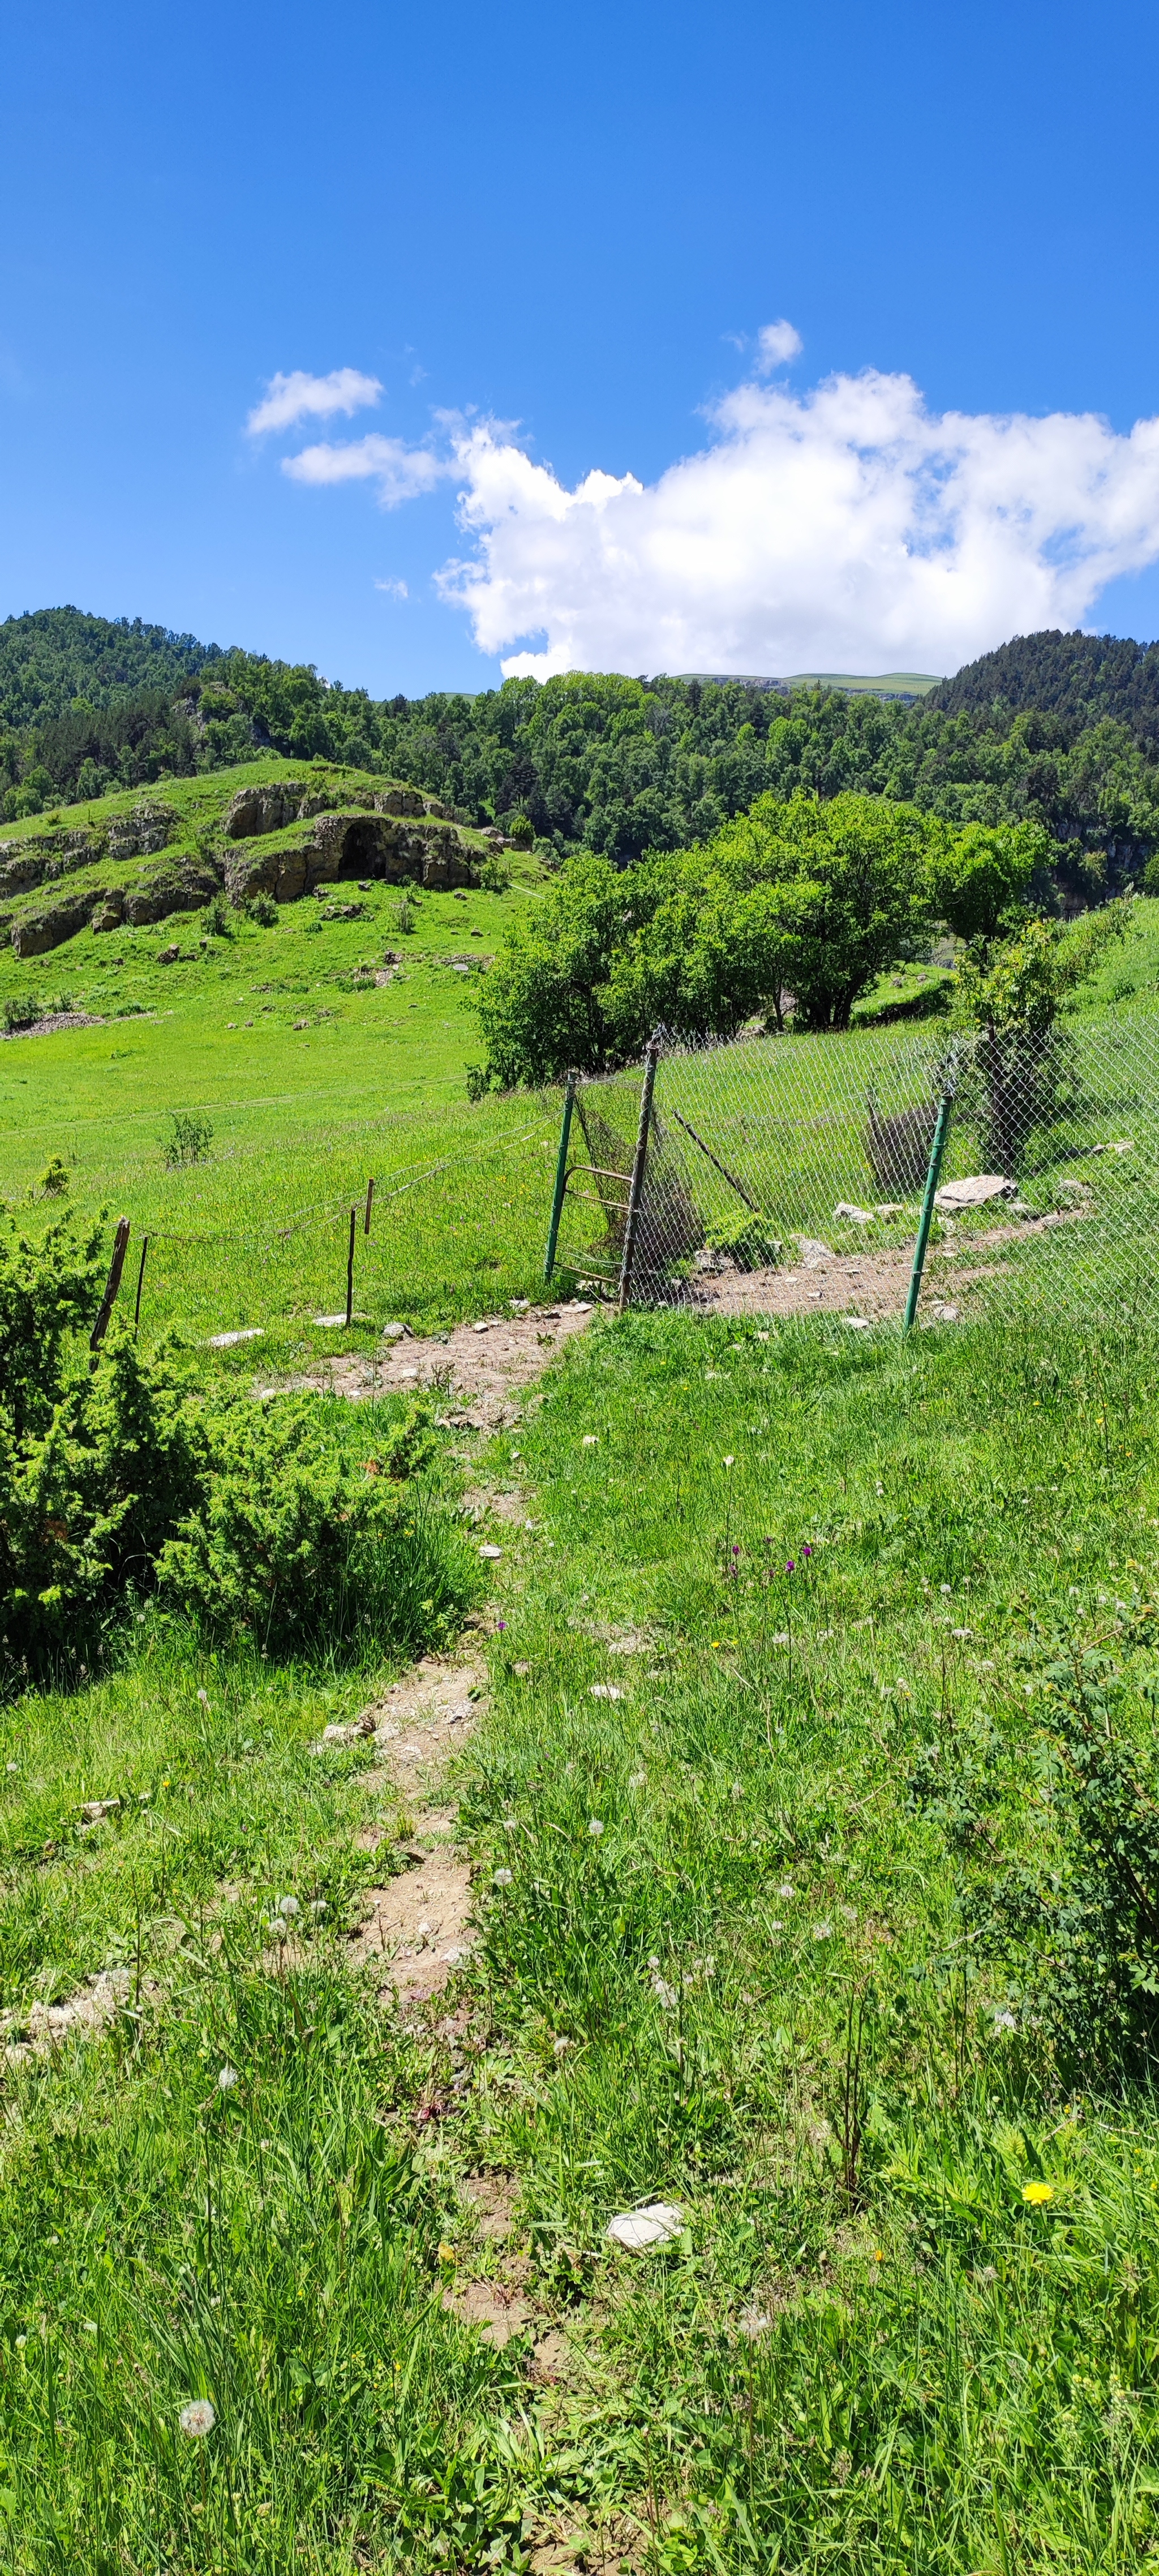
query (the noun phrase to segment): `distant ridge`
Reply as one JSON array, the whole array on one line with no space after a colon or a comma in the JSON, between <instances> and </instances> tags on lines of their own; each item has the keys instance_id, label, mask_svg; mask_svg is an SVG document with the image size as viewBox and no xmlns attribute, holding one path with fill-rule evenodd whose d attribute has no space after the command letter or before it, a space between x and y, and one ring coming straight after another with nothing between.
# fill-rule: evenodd
<instances>
[{"instance_id":1,"label":"distant ridge","mask_svg":"<svg viewBox=\"0 0 1159 2576\"><path fill-rule=\"evenodd\" d=\"M937 675L906 672L896 672L874 676L811 672L777 677L735 673L690 672L674 675L685 683L723 685L730 681L743 686L786 695L796 687L819 687L845 694L870 694L886 701L912 704L943 684Z\"/></svg>"}]
</instances>

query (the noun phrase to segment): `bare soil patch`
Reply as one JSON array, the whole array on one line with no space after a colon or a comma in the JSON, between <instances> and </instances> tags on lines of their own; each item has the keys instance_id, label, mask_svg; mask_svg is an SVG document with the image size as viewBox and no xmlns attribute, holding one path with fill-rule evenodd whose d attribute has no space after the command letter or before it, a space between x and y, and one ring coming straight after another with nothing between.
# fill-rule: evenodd
<instances>
[{"instance_id":1,"label":"bare soil patch","mask_svg":"<svg viewBox=\"0 0 1159 2576\"><path fill-rule=\"evenodd\" d=\"M791 1266L740 1272L732 1268L698 1279L695 1295L698 1309L726 1315L759 1314L774 1317L828 1313L856 1315L875 1322L904 1312L913 1262L913 1244L894 1249L843 1255L813 1251ZM941 1304L990 1276L990 1264L978 1258L1007 1243L1025 1240L1071 1222L1085 1212L1081 1209L1055 1212L1014 1225L994 1226L956 1245L938 1244L927 1256L920 1310L925 1321L936 1317Z\"/></svg>"},{"instance_id":2,"label":"bare soil patch","mask_svg":"<svg viewBox=\"0 0 1159 2576\"><path fill-rule=\"evenodd\" d=\"M65 1030L106 1024L102 1016L76 1012L48 1013L22 1029L0 1030L0 1041L44 1036Z\"/></svg>"},{"instance_id":3,"label":"bare soil patch","mask_svg":"<svg viewBox=\"0 0 1159 2576\"><path fill-rule=\"evenodd\" d=\"M555 1352L570 1335L584 1328L594 1310L589 1302L576 1300L566 1304L532 1308L520 1315L486 1317L439 1335L413 1336L408 1330L383 1340L377 1355L341 1354L289 1382L296 1388L333 1392L358 1400L388 1393L436 1392L443 1400L445 1417L453 1426L492 1431L514 1419L513 1397L544 1370Z\"/></svg>"},{"instance_id":4,"label":"bare soil patch","mask_svg":"<svg viewBox=\"0 0 1159 2576\"><path fill-rule=\"evenodd\" d=\"M360 1733L372 1738L383 1760L365 1776L367 1789L387 1788L404 1802L412 1824L405 1844L396 1846L399 1872L365 1893L365 1917L351 1943L353 1957L383 1970L382 2000L421 2004L443 1990L454 1970L471 1954L469 1863L455 1849L456 1808L440 1799L442 1775L449 1752L471 1732L486 1678L481 1664L431 1656L389 1689L382 1700L342 1733L348 1741ZM383 1838L381 1829L370 1823L359 1837L363 1848L376 1849Z\"/></svg>"}]
</instances>

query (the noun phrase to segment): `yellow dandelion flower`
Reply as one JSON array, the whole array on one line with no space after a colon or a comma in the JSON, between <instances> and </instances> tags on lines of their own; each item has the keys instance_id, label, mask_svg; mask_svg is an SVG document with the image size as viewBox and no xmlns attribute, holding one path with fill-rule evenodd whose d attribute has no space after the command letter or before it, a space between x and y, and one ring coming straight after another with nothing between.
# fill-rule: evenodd
<instances>
[{"instance_id":1,"label":"yellow dandelion flower","mask_svg":"<svg viewBox=\"0 0 1159 2576\"><path fill-rule=\"evenodd\" d=\"M445 2240L440 2240L437 2250L439 2261L446 2263L452 2263L456 2260L455 2248Z\"/></svg>"},{"instance_id":2,"label":"yellow dandelion flower","mask_svg":"<svg viewBox=\"0 0 1159 2576\"><path fill-rule=\"evenodd\" d=\"M1047 2182L1037 2181L1026 2184L1023 2188L1023 2201L1032 2207L1043 2206L1054 2198L1054 2187Z\"/></svg>"}]
</instances>

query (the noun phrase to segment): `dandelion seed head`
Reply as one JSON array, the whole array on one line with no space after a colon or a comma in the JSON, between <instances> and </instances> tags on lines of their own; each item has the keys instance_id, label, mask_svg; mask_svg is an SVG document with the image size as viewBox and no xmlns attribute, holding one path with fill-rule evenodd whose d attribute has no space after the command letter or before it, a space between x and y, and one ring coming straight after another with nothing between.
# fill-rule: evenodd
<instances>
[{"instance_id":1,"label":"dandelion seed head","mask_svg":"<svg viewBox=\"0 0 1159 2576\"><path fill-rule=\"evenodd\" d=\"M646 1771L638 1770L629 1776L628 1785L630 1789L637 1789L645 1785L647 1776Z\"/></svg>"},{"instance_id":2,"label":"dandelion seed head","mask_svg":"<svg viewBox=\"0 0 1159 2576\"><path fill-rule=\"evenodd\" d=\"M238 2084L239 2079L237 2071L230 2064L224 2064L220 2069L217 2080L219 2090L226 2093Z\"/></svg>"},{"instance_id":3,"label":"dandelion seed head","mask_svg":"<svg viewBox=\"0 0 1159 2576\"><path fill-rule=\"evenodd\" d=\"M319 1898L310 1901L309 1908L310 1915L316 1919L321 1918L328 1910L327 1900Z\"/></svg>"},{"instance_id":4,"label":"dandelion seed head","mask_svg":"<svg viewBox=\"0 0 1159 2576\"><path fill-rule=\"evenodd\" d=\"M205 2439L213 2429L216 2421L215 2409L208 2399L199 2399L187 2403L180 2411L178 2420L181 2429L190 2439Z\"/></svg>"},{"instance_id":5,"label":"dandelion seed head","mask_svg":"<svg viewBox=\"0 0 1159 2576\"><path fill-rule=\"evenodd\" d=\"M590 1818L588 1828L589 1836L596 1838L602 1836L605 1830L604 1821L597 1818Z\"/></svg>"},{"instance_id":6,"label":"dandelion seed head","mask_svg":"<svg viewBox=\"0 0 1159 2576\"><path fill-rule=\"evenodd\" d=\"M281 1915L288 1920L296 1917L299 1911L299 1900L293 1894L286 1894L278 1899L278 1910Z\"/></svg>"},{"instance_id":7,"label":"dandelion seed head","mask_svg":"<svg viewBox=\"0 0 1159 2576\"><path fill-rule=\"evenodd\" d=\"M508 1868L502 1867L495 1870L493 1874L493 1883L497 1886L510 1886L513 1882L513 1872Z\"/></svg>"},{"instance_id":8,"label":"dandelion seed head","mask_svg":"<svg viewBox=\"0 0 1159 2576\"><path fill-rule=\"evenodd\" d=\"M196 1695L199 1703L203 1706L208 1707L208 1694L204 1688L199 1688Z\"/></svg>"},{"instance_id":9,"label":"dandelion seed head","mask_svg":"<svg viewBox=\"0 0 1159 2576\"><path fill-rule=\"evenodd\" d=\"M734 1454L728 1454L723 1458L722 1463L725 1468L730 1468L735 1462Z\"/></svg>"}]
</instances>

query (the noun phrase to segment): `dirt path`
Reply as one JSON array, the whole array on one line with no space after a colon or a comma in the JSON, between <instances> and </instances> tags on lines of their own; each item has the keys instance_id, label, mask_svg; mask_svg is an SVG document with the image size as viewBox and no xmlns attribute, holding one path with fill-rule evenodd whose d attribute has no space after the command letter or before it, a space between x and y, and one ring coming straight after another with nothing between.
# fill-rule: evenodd
<instances>
[{"instance_id":1,"label":"dirt path","mask_svg":"<svg viewBox=\"0 0 1159 2576\"><path fill-rule=\"evenodd\" d=\"M913 1263L913 1243L890 1250L837 1255L817 1244L791 1266L742 1272L730 1269L717 1275L703 1274L695 1287L697 1308L726 1315L758 1314L773 1317L815 1313L841 1313L871 1321L900 1316L904 1309ZM928 1255L924 1274L921 1320L955 1320L958 1295L991 1276L990 1265L977 1259L1002 1244L1029 1239L1074 1221L1085 1212L1081 1209L1054 1212L1016 1225L998 1225L958 1243L940 1242Z\"/></svg>"},{"instance_id":2,"label":"dirt path","mask_svg":"<svg viewBox=\"0 0 1159 2576\"><path fill-rule=\"evenodd\" d=\"M594 1310L589 1301L575 1300L459 1325L446 1333L415 1337L406 1326L387 1326L378 1355L345 1354L287 1382L296 1388L341 1393L356 1401L388 1393L434 1390L446 1399L446 1418L453 1427L493 1431L514 1419L513 1397L545 1369L559 1346L573 1333L584 1328Z\"/></svg>"}]
</instances>

